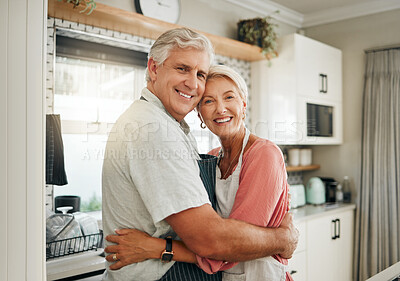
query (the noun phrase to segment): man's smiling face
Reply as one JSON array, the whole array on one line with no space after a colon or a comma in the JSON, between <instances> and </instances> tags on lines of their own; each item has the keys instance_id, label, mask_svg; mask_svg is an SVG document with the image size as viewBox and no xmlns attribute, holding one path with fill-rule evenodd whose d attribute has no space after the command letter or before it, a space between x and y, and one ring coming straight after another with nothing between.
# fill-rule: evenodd
<instances>
[{"instance_id":1,"label":"man's smiling face","mask_svg":"<svg viewBox=\"0 0 400 281\"><path fill-rule=\"evenodd\" d=\"M151 82L148 83L148 87L161 101L166 109L177 121L181 121L187 114L193 110L201 99L204 92L207 74L209 69L210 63L208 54L204 51L191 48L181 49L177 48L170 51L169 55L162 65L157 64L152 58L149 59L148 66Z\"/></svg>"}]
</instances>

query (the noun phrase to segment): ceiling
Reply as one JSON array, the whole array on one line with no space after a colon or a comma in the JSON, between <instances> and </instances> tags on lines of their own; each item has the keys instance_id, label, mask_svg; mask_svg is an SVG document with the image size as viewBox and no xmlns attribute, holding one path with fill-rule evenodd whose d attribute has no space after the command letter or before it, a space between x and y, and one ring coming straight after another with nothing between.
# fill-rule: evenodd
<instances>
[{"instance_id":1,"label":"ceiling","mask_svg":"<svg viewBox=\"0 0 400 281\"><path fill-rule=\"evenodd\" d=\"M353 18L396 9L400 9L400 0L310 0L276 0L272 1L268 0L224 0L232 3L247 9L260 13L266 16L272 14L279 9L279 13L272 15L276 19L299 28L303 28Z\"/></svg>"}]
</instances>

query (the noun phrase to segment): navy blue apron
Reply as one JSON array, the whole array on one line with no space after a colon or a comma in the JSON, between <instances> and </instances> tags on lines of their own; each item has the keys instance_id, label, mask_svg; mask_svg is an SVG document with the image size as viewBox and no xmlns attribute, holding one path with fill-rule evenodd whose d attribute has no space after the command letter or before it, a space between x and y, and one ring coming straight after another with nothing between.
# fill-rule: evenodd
<instances>
[{"instance_id":1,"label":"navy blue apron","mask_svg":"<svg viewBox=\"0 0 400 281\"><path fill-rule=\"evenodd\" d=\"M222 281L222 273L220 272L213 274L207 274L195 264L179 262L175 262L174 264L167 272L159 281ZM212 206L216 211L216 205L217 203L215 194L216 172L216 167L218 158L216 156L205 154L200 154L200 160L198 160L198 164L200 169L200 176L204 186L208 194ZM147 101L143 96L139 99Z\"/></svg>"},{"instance_id":2,"label":"navy blue apron","mask_svg":"<svg viewBox=\"0 0 400 281\"><path fill-rule=\"evenodd\" d=\"M179 262L175 262L174 264L168 271L159 281L222 281L222 273L220 272L211 275L206 273L194 264ZM204 154L200 154L201 160L198 160L198 164L200 169L200 176L206 189L209 196L210 201L214 209L216 208L215 186L216 178L216 173L217 157L212 155Z\"/></svg>"}]
</instances>

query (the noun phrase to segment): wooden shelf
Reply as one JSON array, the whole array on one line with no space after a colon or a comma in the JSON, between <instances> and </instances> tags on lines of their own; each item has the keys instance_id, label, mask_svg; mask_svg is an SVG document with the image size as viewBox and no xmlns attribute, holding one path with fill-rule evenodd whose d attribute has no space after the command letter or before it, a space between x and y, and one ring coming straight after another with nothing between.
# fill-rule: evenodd
<instances>
[{"instance_id":1,"label":"wooden shelf","mask_svg":"<svg viewBox=\"0 0 400 281\"><path fill-rule=\"evenodd\" d=\"M55 0L48 0L48 16L98 27L130 34L147 38L155 39L165 31L182 26L150 18L134 12L127 11L99 3L96 3L96 9L89 15L79 12L83 9L80 7L73 8L73 4ZM208 37L212 43L217 54L248 61L255 61L265 59L259 47L231 39L202 32L197 30Z\"/></svg>"},{"instance_id":2,"label":"wooden shelf","mask_svg":"<svg viewBox=\"0 0 400 281\"><path fill-rule=\"evenodd\" d=\"M287 166L286 168L287 172L291 172L306 171L318 170L320 167L320 165L316 164L315 165L299 166Z\"/></svg>"}]
</instances>

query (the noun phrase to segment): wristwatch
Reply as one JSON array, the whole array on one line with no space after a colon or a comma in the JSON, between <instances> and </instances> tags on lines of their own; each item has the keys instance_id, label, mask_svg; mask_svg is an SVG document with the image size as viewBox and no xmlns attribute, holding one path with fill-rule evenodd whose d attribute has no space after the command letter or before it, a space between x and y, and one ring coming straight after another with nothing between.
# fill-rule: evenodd
<instances>
[{"instance_id":1,"label":"wristwatch","mask_svg":"<svg viewBox=\"0 0 400 281\"><path fill-rule=\"evenodd\" d=\"M167 263L171 261L173 257L174 253L172 250L172 238L169 236L165 238L166 242L166 247L164 251L162 252L161 256L161 260L162 262Z\"/></svg>"}]
</instances>

